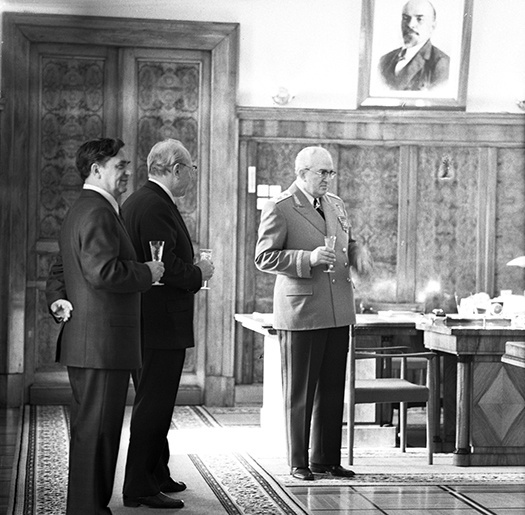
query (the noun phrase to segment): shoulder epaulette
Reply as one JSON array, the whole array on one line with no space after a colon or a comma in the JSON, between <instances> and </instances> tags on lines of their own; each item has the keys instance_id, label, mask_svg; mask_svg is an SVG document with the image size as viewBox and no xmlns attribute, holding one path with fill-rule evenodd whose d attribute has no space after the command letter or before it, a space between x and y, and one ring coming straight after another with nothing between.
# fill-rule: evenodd
<instances>
[{"instance_id":1,"label":"shoulder epaulette","mask_svg":"<svg viewBox=\"0 0 525 515\"><path fill-rule=\"evenodd\" d=\"M287 190L285 190L285 191L275 198L275 202L277 203L282 201L286 199L291 197L293 195Z\"/></svg>"}]
</instances>

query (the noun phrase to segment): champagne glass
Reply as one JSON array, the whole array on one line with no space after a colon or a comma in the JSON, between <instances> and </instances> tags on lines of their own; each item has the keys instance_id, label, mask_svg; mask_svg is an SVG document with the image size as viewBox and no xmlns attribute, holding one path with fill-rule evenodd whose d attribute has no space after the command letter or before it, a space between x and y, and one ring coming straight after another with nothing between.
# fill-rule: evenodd
<instances>
[{"instance_id":1,"label":"champagne glass","mask_svg":"<svg viewBox=\"0 0 525 515\"><path fill-rule=\"evenodd\" d=\"M327 236L324 238L325 242L325 246L333 250L334 250L335 246L336 238L335 234L330 236ZM333 268L333 264L329 264L324 271L324 272L328 273L332 273L334 272Z\"/></svg>"},{"instance_id":2,"label":"champagne glass","mask_svg":"<svg viewBox=\"0 0 525 515\"><path fill-rule=\"evenodd\" d=\"M200 249L200 258L203 259L211 261L212 259L212 250L210 249ZM208 286L208 282L209 281L205 280L201 289L208 290L211 288Z\"/></svg>"},{"instance_id":3,"label":"champagne glass","mask_svg":"<svg viewBox=\"0 0 525 515\"><path fill-rule=\"evenodd\" d=\"M161 262L162 258L164 245L165 242L160 240L155 240L153 241L149 241L150 248L152 256L153 261ZM157 281L152 284L155 285L162 285L164 284L158 281Z\"/></svg>"}]
</instances>

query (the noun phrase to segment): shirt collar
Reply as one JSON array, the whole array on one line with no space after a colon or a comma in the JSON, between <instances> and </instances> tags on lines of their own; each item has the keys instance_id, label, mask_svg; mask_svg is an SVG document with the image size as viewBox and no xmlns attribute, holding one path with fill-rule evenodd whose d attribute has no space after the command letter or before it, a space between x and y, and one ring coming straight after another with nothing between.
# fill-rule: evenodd
<instances>
[{"instance_id":1,"label":"shirt collar","mask_svg":"<svg viewBox=\"0 0 525 515\"><path fill-rule=\"evenodd\" d=\"M103 196L112 206L115 210L118 215L119 213L119 205L115 198L109 193L105 190L95 185L88 184L84 184L82 189L91 190L97 192Z\"/></svg>"},{"instance_id":2,"label":"shirt collar","mask_svg":"<svg viewBox=\"0 0 525 515\"><path fill-rule=\"evenodd\" d=\"M303 188L299 181L295 181L297 186L306 197L312 206L314 205L314 202L315 198Z\"/></svg>"},{"instance_id":3,"label":"shirt collar","mask_svg":"<svg viewBox=\"0 0 525 515\"><path fill-rule=\"evenodd\" d=\"M162 183L151 176L148 176L148 180L156 184L164 190L175 205L175 198L169 189Z\"/></svg>"},{"instance_id":4,"label":"shirt collar","mask_svg":"<svg viewBox=\"0 0 525 515\"><path fill-rule=\"evenodd\" d=\"M428 41L428 39L422 43L412 47L407 47L403 46L403 50L404 48L406 50L405 59L407 63L415 56Z\"/></svg>"}]
</instances>

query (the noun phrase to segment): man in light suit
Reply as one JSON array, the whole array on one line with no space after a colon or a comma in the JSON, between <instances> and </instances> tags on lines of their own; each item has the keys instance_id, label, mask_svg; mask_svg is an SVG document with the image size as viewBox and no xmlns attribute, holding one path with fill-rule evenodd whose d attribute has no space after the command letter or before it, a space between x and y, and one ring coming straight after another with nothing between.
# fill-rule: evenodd
<instances>
[{"instance_id":1,"label":"man in light suit","mask_svg":"<svg viewBox=\"0 0 525 515\"><path fill-rule=\"evenodd\" d=\"M449 79L449 72L450 60L449 56L431 43L430 38L436 26L436 13L432 4L427 0L411 0L403 7L401 28L403 39L403 46L386 54L380 58L379 67L381 75L385 82L391 89L409 91L428 90L444 84Z\"/></svg>"},{"instance_id":2,"label":"man in light suit","mask_svg":"<svg viewBox=\"0 0 525 515\"><path fill-rule=\"evenodd\" d=\"M163 259L165 266L162 286L156 286L142 296L142 369L133 375L136 391L131 422L131 430L123 491L125 506L137 506L141 504L157 508L170 507L160 506L143 499L155 499L156 495L183 491L186 487L184 482L172 480L168 465L170 454L167 438L185 359L186 349L194 346L193 320L195 295L201 288L203 281L211 278L214 271L213 262L203 259L194 265L194 253L190 234L176 204L176 199L183 196L196 178L196 168L187 149L178 140L168 139L154 145L147 158L149 178L145 185L130 196L122 206L123 217L139 260L147 261L151 255L149 240L164 240Z\"/></svg>"},{"instance_id":3,"label":"man in light suit","mask_svg":"<svg viewBox=\"0 0 525 515\"><path fill-rule=\"evenodd\" d=\"M307 147L298 153L295 163L296 180L281 196L266 203L262 212L255 254L255 264L261 271L276 274L274 294L274 325L280 340L288 458L291 474L300 480L314 480L313 472L352 478L353 472L340 465L345 378L350 325L355 323L355 307L350 265L361 271L366 271L366 260L351 235L350 223L342 200L328 191L329 180L335 176L332 159L328 151L320 147ZM324 239L328 235L336 235L335 250L325 246ZM333 273L325 273L326 267L333 266ZM319 203L322 213L313 206ZM312 449L309 456L310 433Z\"/></svg>"},{"instance_id":4,"label":"man in light suit","mask_svg":"<svg viewBox=\"0 0 525 515\"><path fill-rule=\"evenodd\" d=\"M46 295L50 310L57 320L64 323L60 334L57 352L58 361L67 366L73 397L71 407L71 430L67 514L73 515L111 514L108 506L112 492L125 406L131 370L140 366L140 292L148 290L162 275L164 267L159 262L138 263L131 241L119 216L118 198L126 191L129 175L129 162L125 154L122 141L106 138L86 142L77 150L76 165L85 184L80 196L68 212L62 226L59 243L60 253L50 272L46 288Z\"/></svg>"}]
</instances>

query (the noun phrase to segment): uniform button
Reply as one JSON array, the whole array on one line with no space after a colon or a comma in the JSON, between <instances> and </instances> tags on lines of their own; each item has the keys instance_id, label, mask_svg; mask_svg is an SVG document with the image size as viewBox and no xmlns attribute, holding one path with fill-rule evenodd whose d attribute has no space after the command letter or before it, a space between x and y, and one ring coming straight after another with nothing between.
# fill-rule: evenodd
<instances>
[{"instance_id":1,"label":"uniform button","mask_svg":"<svg viewBox=\"0 0 525 515\"><path fill-rule=\"evenodd\" d=\"M341 249L344 251L342 252L347 252L347 249L345 248Z\"/></svg>"},{"instance_id":2,"label":"uniform button","mask_svg":"<svg viewBox=\"0 0 525 515\"><path fill-rule=\"evenodd\" d=\"M347 277L346 280L347 282L351 282L351 278Z\"/></svg>"},{"instance_id":3,"label":"uniform button","mask_svg":"<svg viewBox=\"0 0 525 515\"><path fill-rule=\"evenodd\" d=\"M344 265L344 267L348 267L348 262L345 262Z\"/></svg>"},{"instance_id":4,"label":"uniform button","mask_svg":"<svg viewBox=\"0 0 525 515\"><path fill-rule=\"evenodd\" d=\"M336 283L336 279L332 279L332 283Z\"/></svg>"}]
</instances>

